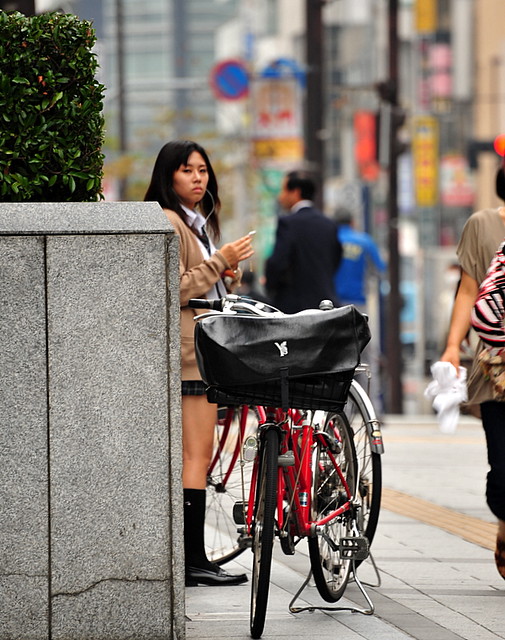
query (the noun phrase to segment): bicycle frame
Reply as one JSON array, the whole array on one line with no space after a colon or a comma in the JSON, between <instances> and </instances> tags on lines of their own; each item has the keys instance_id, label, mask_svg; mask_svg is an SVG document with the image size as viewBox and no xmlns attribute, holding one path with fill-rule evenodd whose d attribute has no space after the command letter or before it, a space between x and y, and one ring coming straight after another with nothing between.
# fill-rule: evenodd
<instances>
[{"instance_id":1,"label":"bicycle frame","mask_svg":"<svg viewBox=\"0 0 505 640\"><path fill-rule=\"evenodd\" d=\"M247 412L242 412L240 417L237 441L230 460L228 464L228 468L221 481L222 486L226 485L238 459L241 455L242 448L244 441L244 436L247 425ZM219 461L223 447L227 440L231 424L231 422L224 420L226 426L219 438L214 455L209 466L208 472L208 476L212 476L214 470ZM265 415L262 407L256 407L260 422L265 421ZM233 412L236 408L226 407L226 412Z\"/></svg>"},{"instance_id":2,"label":"bicycle frame","mask_svg":"<svg viewBox=\"0 0 505 640\"><path fill-rule=\"evenodd\" d=\"M351 509L353 496L337 461L330 449L326 434L315 430L314 426L305 421L301 412L297 410L290 410L286 413L279 409L266 411L266 415L275 419L259 425L260 433L273 428L279 430L281 434L280 443L278 477L277 520L278 532L281 537L292 516L294 524L294 536L305 537L316 535L319 528ZM317 441L326 450L329 458L344 487L346 498L342 504L323 518L315 521L311 519L313 494L313 448ZM254 516L254 505L259 466L257 457L252 472L246 517L246 533L251 536ZM288 518L284 516L287 507ZM290 426L290 420L294 426Z\"/></svg>"}]
</instances>

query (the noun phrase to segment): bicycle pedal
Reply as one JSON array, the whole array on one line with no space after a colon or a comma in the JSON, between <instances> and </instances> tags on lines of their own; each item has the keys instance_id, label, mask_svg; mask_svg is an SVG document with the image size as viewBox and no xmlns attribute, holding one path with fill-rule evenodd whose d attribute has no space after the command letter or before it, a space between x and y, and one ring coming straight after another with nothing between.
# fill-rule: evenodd
<instances>
[{"instance_id":1,"label":"bicycle pedal","mask_svg":"<svg viewBox=\"0 0 505 640\"><path fill-rule=\"evenodd\" d=\"M246 503L239 501L234 503L233 508L232 515L235 523L241 525L245 524L245 512L244 508Z\"/></svg>"},{"instance_id":2,"label":"bicycle pedal","mask_svg":"<svg viewBox=\"0 0 505 640\"><path fill-rule=\"evenodd\" d=\"M237 531L240 535L238 539L238 546L240 550L249 549L252 547L252 537L246 533L246 527L241 527Z\"/></svg>"},{"instance_id":3,"label":"bicycle pedal","mask_svg":"<svg viewBox=\"0 0 505 640\"><path fill-rule=\"evenodd\" d=\"M295 462L294 453L290 450L278 456L278 465L282 467L294 466Z\"/></svg>"},{"instance_id":4,"label":"bicycle pedal","mask_svg":"<svg viewBox=\"0 0 505 640\"><path fill-rule=\"evenodd\" d=\"M339 553L342 558L361 561L366 559L369 555L369 542L367 538L363 536L357 536L353 537L345 537L340 539L339 544Z\"/></svg>"}]
</instances>

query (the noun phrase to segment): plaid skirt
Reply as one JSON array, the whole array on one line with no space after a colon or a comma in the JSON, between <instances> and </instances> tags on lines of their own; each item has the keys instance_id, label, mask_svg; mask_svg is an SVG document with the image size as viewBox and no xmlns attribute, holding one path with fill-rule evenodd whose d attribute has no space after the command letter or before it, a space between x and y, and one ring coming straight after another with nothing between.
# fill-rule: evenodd
<instances>
[{"instance_id":1,"label":"plaid skirt","mask_svg":"<svg viewBox=\"0 0 505 640\"><path fill-rule=\"evenodd\" d=\"M191 380L189 381L182 381L181 390L183 395L200 396L206 394L206 386L204 382L200 380Z\"/></svg>"}]
</instances>

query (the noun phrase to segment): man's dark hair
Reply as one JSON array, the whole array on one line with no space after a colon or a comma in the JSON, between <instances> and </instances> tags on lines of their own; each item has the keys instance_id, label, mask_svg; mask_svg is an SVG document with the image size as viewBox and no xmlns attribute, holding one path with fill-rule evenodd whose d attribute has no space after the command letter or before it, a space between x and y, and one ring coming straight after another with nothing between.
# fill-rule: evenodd
<instances>
[{"instance_id":1,"label":"man's dark hair","mask_svg":"<svg viewBox=\"0 0 505 640\"><path fill-rule=\"evenodd\" d=\"M350 225L353 221L354 216L352 212L348 209L344 207L338 207L335 212L334 218L337 223L341 225Z\"/></svg>"},{"instance_id":2,"label":"man's dark hair","mask_svg":"<svg viewBox=\"0 0 505 640\"><path fill-rule=\"evenodd\" d=\"M289 191L292 191L299 188L300 192L301 198L305 200L312 200L316 190L316 184L314 178L309 172L300 170L292 171L287 174L286 187Z\"/></svg>"}]
</instances>

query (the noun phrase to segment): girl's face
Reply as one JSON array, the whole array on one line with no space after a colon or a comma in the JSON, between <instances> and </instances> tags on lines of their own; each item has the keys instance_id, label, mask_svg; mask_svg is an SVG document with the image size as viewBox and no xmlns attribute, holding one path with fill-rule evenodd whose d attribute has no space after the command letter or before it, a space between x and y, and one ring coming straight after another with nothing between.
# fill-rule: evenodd
<instances>
[{"instance_id":1,"label":"girl's face","mask_svg":"<svg viewBox=\"0 0 505 640\"><path fill-rule=\"evenodd\" d=\"M189 155L186 165L182 165L173 173L173 187L181 203L190 209L194 209L197 203L203 198L209 179L207 166L202 156L199 152L195 151Z\"/></svg>"}]
</instances>

